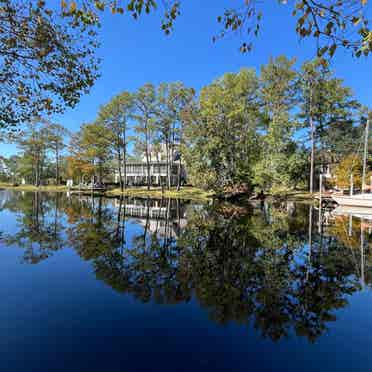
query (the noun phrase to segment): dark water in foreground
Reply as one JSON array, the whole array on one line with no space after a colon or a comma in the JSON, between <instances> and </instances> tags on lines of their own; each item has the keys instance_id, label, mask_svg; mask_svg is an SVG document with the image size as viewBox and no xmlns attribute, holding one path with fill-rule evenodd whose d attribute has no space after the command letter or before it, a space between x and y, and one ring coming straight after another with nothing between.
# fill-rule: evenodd
<instances>
[{"instance_id":1,"label":"dark water in foreground","mask_svg":"<svg viewBox=\"0 0 372 372\"><path fill-rule=\"evenodd\" d=\"M322 216L323 226L319 227L319 211L306 205L289 203L266 205L264 209L234 208L224 205L193 205L175 201L133 200L68 197L64 194L28 193L0 191L0 371L328 371L370 371L372 367L372 239L371 234L372 220L326 213Z\"/></svg>"}]
</instances>

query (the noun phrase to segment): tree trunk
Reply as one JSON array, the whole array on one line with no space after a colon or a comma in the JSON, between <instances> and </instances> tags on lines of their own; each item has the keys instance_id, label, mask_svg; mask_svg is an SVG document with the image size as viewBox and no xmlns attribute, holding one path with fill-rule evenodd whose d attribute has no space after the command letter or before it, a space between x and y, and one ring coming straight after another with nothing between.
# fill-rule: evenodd
<instances>
[{"instance_id":1,"label":"tree trunk","mask_svg":"<svg viewBox=\"0 0 372 372\"><path fill-rule=\"evenodd\" d=\"M38 156L37 158L36 166L35 177L35 185L37 188L40 184L40 160Z\"/></svg>"},{"instance_id":2,"label":"tree trunk","mask_svg":"<svg viewBox=\"0 0 372 372\"><path fill-rule=\"evenodd\" d=\"M157 153L156 158L158 170L158 185L156 186L161 186L162 188L163 184L162 186L161 170L161 166L159 157L159 153L158 155Z\"/></svg>"},{"instance_id":3,"label":"tree trunk","mask_svg":"<svg viewBox=\"0 0 372 372\"><path fill-rule=\"evenodd\" d=\"M176 135L175 123L173 126L171 135L172 135L171 139L170 154L170 188L172 185L172 174L174 159L175 141L175 133Z\"/></svg>"},{"instance_id":4,"label":"tree trunk","mask_svg":"<svg viewBox=\"0 0 372 372\"><path fill-rule=\"evenodd\" d=\"M99 166L98 181L99 184L102 184L103 178L103 161L101 160L99 160Z\"/></svg>"},{"instance_id":5,"label":"tree trunk","mask_svg":"<svg viewBox=\"0 0 372 372\"><path fill-rule=\"evenodd\" d=\"M121 152L119 148L118 151L118 169L119 177L120 189L122 193L123 191L123 184L122 169L122 165Z\"/></svg>"},{"instance_id":6,"label":"tree trunk","mask_svg":"<svg viewBox=\"0 0 372 372\"><path fill-rule=\"evenodd\" d=\"M179 145L179 157L178 172L177 187L177 191L179 191L181 187L181 180L182 162L182 154L181 152L183 140L183 134L182 125L179 129L180 131L179 140L180 138Z\"/></svg>"},{"instance_id":7,"label":"tree trunk","mask_svg":"<svg viewBox=\"0 0 372 372\"><path fill-rule=\"evenodd\" d=\"M166 142L166 158L167 176L167 189L169 190L171 187L171 177L170 160L170 145L168 139Z\"/></svg>"},{"instance_id":8,"label":"tree trunk","mask_svg":"<svg viewBox=\"0 0 372 372\"><path fill-rule=\"evenodd\" d=\"M37 172L36 169L36 165L34 164L32 164L32 172L31 179L30 183L31 181L35 186L36 184L36 176ZM26 180L26 177L25 178Z\"/></svg>"},{"instance_id":9,"label":"tree trunk","mask_svg":"<svg viewBox=\"0 0 372 372\"><path fill-rule=\"evenodd\" d=\"M124 171L124 190L126 190L127 182L127 168L126 147L126 133L124 129L123 151L123 155Z\"/></svg>"},{"instance_id":10,"label":"tree trunk","mask_svg":"<svg viewBox=\"0 0 372 372\"><path fill-rule=\"evenodd\" d=\"M149 151L149 138L148 129L146 129L146 154L147 172L147 189L150 190L150 168Z\"/></svg>"},{"instance_id":11,"label":"tree trunk","mask_svg":"<svg viewBox=\"0 0 372 372\"><path fill-rule=\"evenodd\" d=\"M178 168L177 183L177 191L179 191L181 186L181 157L178 164Z\"/></svg>"},{"instance_id":12,"label":"tree trunk","mask_svg":"<svg viewBox=\"0 0 372 372\"><path fill-rule=\"evenodd\" d=\"M56 150L56 184L58 187L59 183L59 149L57 145Z\"/></svg>"}]
</instances>

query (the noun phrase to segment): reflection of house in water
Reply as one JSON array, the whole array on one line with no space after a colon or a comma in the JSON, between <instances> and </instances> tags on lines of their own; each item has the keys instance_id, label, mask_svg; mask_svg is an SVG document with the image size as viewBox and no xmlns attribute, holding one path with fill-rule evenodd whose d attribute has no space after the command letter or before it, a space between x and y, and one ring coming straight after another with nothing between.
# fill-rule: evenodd
<instances>
[{"instance_id":1,"label":"reflection of house in water","mask_svg":"<svg viewBox=\"0 0 372 372\"><path fill-rule=\"evenodd\" d=\"M185 228L187 223L186 216L185 206L177 200L169 199L165 200L149 199L128 199L122 206L125 211L126 216L135 218L144 228L147 224L147 229L153 233L157 233L161 236L172 237L177 237L183 228ZM120 199L115 199L115 205L118 209L120 206Z\"/></svg>"}]
</instances>

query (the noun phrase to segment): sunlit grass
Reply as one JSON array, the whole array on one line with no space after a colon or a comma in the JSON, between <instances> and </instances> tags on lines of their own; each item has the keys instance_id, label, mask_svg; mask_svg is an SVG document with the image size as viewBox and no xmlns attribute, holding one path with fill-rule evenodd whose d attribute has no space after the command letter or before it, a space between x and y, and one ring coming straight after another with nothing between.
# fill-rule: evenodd
<instances>
[{"instance_id":1,"label":"sunlit grass","mask_svg":"<svg viewBox=\"0 0 372 372\"><path fill-rule=\"evenodd\" d=\"M161 190L158 186L147 191L147 187L130 187L123 192L118 188L104 192L109 195L117 195L144 197L163 198L161 197L179 199L198 200L202 201L211 199L214 195L212 192L193 187L183 187L178 191L174 188ZM13 189L23 191L37 191L60 192L66 192L70 190L65 186L54 186L56 185L41 186L37 187L33 185L23 185L15 186L9 183L0 183L0 188ZM78 192L76 189L70 191ZM89 189L81 191L89 191Z\"/></svg>"},{"instance_id":2,"label":"sunlit grass","mask_svg":"<svg viewBox=\"0 0 372 372\"><path fill-rule=\"evenodd\" d=\"M159 187L148 190L147 187L131 187L122 192L120 189L115 189L107 192L108 194L115 195L122 195L129 196L163 198L161 197L170 198L180 199L199 200L207 200L213 197L213 193L209 191L205 191L201 189L193 187L182 187L178 192L175 187L169 190L165 189L162 191Z\"/></svg>"},{"instance_id":3,"label":"sunlit grass","mask_svg":"<svg viewBox=\"0 0 372 372\"><path fill-rule=\"evenodd\" d=\"M53 185L42 186L36 187L38 186L30 185L28 184L15 186L15 185L8 183L0 183L0 188L12 189L16 190L25 191L48 191L63 192L68 191L67 187L63 185L59 186Z\"/></svg>"},{"instance_id":4,"label":"sunlit grass","mask_svg":"<svg viewBox=\"0 0 372 372\"><path fill-rule=\"evenodd\" d=\"M314 199L318 194L319 193L311 193L307 191L301 190L281 190L279 191L274 193L271 195L275 198L284 198L288 200L301 201L310 201Z\"/></svg>"}]
</instances>

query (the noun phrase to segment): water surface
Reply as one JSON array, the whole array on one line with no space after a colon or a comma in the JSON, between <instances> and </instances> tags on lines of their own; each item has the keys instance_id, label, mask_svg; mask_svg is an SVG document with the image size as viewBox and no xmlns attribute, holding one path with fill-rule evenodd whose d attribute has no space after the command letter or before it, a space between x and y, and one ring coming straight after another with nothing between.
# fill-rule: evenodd
<instances>
[{"instance_id":1,"label":"water surface","mask_svg":"<svg viewBox=\"0 0 372 372\"><path fill-rule=\"evenodd\" d=\"M0 371L311 371L367 371L372 369L372 280L371 221L365 216L339 215L302 204L282 203L254 207L247 205L207 204L201 205L172 200L90 198L60 193L33 193L0 191Z\"/></svg>"}]
</instances>

